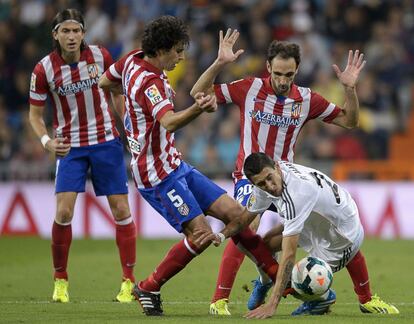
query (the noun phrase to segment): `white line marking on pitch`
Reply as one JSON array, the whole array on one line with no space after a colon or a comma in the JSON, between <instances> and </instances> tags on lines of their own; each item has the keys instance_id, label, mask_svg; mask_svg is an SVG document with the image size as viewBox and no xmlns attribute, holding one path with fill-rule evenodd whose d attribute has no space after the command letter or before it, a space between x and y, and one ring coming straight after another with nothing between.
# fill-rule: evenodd
<instances>
[{"instance_id":1,"label":"white line marking on pitch","mask_svg":"<svg viewBox=\"0 0 414 324\"><path fill-rule=\"evenodd\" d=\"M0 304L60 304L51 301L41 300L36 301L0 301ZM201 301L164 301L163 304L180 305L209 305L211 302ZM71 304L116 304L116 302L110 301L87 301L83 300L79 301L74 300ZM404 306L405 305L414 305L414 301L412 302L391 302L391 304ZM336 302L335 305L359 305L358 303L352 302ZM236 305L245 304L245 302L235 301L237 302L230 302L230 305ZM282 304L295 305L301 303L299 302L285 302Z\"/></svg>"}]
</instances>

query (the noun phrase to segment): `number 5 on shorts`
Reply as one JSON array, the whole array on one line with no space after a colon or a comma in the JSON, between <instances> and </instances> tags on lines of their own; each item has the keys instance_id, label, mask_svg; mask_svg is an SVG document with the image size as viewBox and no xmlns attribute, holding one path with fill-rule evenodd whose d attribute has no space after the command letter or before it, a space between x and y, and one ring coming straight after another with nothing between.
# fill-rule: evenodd
<instances>
[{"instance_id":1,"label":"number 5 on shorts","mask_svg":"<svg viewBox=\"0 0 414 324\"><path fill-rule=\"evenodd\" d=\"M180 195L176 194L175 193L175 189L171 189L167 194L168 197L176 208L180 207L184 202Z\"/></svg>"}]
</instances>

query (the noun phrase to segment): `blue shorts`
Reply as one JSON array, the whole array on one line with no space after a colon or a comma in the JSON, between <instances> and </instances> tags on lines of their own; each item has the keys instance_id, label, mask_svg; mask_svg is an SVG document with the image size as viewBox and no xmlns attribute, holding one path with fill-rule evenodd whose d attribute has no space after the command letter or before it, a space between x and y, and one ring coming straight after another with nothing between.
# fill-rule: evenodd
<instances>
[{"instance_id":1,"label":"blue shorts","mask_svg":"<svg viewBox=\"0 0 414 324\"><path fill-rule=\"evenodd\" d=\"M96 196L120 194L128 194L128 183L126 170L123 153L123 146L119 137L115 139L104 143L81 147L73 147L65 157L58 157L56 165L56 193L63 192L84 192L88 171L91 170L91 178Z\"/></svg>"},{"instance_id":2,"label":"blue shorts","mask_svg":"<svg viewBox=\"0 0 414 324\"><path fill-rule=\"evenodd\" d=\"M249 180L245 179L240 179L242 180L237 181L234 188L234 197L242 206L246 206L249 198L252 192L253 186Z\"/></svg>"},{"instance_id":3,"label":"blue shorts","mask_svg":"<svg viewBox=\"0 0 414 324\"><path fill-rule=\"evenodd\" d=\"M179 167L172 172L159 184L152 188L138 189L144 199L167 220L169 224L179 232L183 230L182 224L200 215L205 213L212 204L221 196L227 192L225 191L193 167L182 161Z\"/></svg>"}]
</instances>

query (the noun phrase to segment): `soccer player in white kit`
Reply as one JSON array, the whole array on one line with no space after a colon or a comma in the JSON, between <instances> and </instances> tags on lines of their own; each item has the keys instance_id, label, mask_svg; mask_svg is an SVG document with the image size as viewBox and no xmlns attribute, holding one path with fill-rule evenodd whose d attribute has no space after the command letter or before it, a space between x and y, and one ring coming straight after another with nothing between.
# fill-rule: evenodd
<instances>
[{"instance_id":1,"label":"soccer player in white kit","mask_svg":"<svg viewBox=\"0 0 414 324\"><path fill-rule=\"evenodd\" d=\"M370 293L368 273L364 257L360 251L364 235L356 204L349 193L320 171L307 167L283 161L274 162L270 157L263 153L253 153L244 162L244 173L254 186L245 211L237 222L231 222L222 230L222 234L226 237L233 235L253 221L257 214L261 214L267 210L277 211L281 218L281 224L272 229L265 235L264 239L270 249L274 252L281 251L276 281L269 299L267 303L249 312L246 318L268 318L274 314L291 276L292 269L295 263L296 251L298 245L312 256L320 258L327 262L335 273L346 266L354 284L354 289L359 299L361 311L365 313L374 313L399 314L398 308L383 301L377 296ZM320 300L304 302L292 315L318 315L327 313L336 299L335 293L331 288Z\"/></svg>"}]
</instances>

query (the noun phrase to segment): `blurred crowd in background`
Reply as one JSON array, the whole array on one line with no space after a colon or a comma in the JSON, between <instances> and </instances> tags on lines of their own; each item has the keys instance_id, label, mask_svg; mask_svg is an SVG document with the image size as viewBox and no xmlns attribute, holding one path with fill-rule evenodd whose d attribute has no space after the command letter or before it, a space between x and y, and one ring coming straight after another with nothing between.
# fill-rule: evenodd
<instances>
[{"instance_id":1,"label":"blurred crowd in background","mask_svg":"<svg viewBox=\"0 0 414 324\"><path fill-rule=\"evenodd\" d=\"M229 27L237 29L242 33L237 45L245 50L244 54L221 74L217 82L231 81L247 76L267 76L265 61L268 44L274 39L293 41L300 45L302 60L295 83L301 86L310 87L332 102L342 105L344 101L342 87L337 80L332 68L333 63L344 69L349 49L359 49L365 53L367 62L357 88L361 108L359 129L350 131L317 122L309 122L300 135L295 157L297 162L321 167L339 159L386 159L388 155L388 141L392 134L405 132L412 103L414 72L414 2L410 0L391 1L371 0L222 0L218 1L198 0L186 1L174 0L89 0L80 1L60 0L0 0L0 180L53 179L54 159L49 156L33 133L28 120L28 103L30 74L36 63L52 50L51 21L59 10L72 7L79 9L85 15L87 43L104 45L116 59L131 50L140 47L140 40L145 24L161 15L173 15L183 18L190 26L191 42L184 61L168 76L176 92L175 105L177 110L188 107L193 101L188 93L199 76L217 56L218 32ZM239 109L233 106L221 106L215 114L204 114L176 134L177 143L185 159L212 177L230 177L239 146ZM52 112L48 108L47 125L52 126Z\"/></svg>"}]
</instances>

